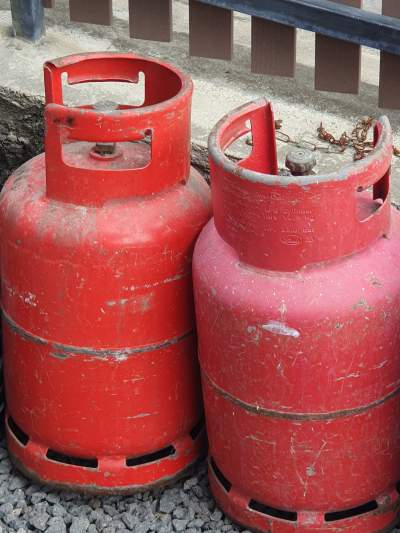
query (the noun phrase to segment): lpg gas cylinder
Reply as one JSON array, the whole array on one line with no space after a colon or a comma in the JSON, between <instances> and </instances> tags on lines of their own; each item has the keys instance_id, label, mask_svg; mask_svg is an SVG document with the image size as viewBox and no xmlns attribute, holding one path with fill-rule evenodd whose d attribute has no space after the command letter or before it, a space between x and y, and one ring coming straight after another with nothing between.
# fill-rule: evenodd
<instances>
[{"instance_id":1,"label":"lpg gas cylinder","mask_svg":"<svg viewBox=\"0 0 400 533\"><path fill-rule=\"evenodd\" d=\"M65 57L45 64L45 153L26 163L8 179L0 198L2 305L4 336L4 358L7 404L6 427L9 451L15 464L25 473L43 483L97 492L127 492L148 488L182 475L204 452L201 394L194 334L191 261L195 238L212 213L209 186L190 165L190 118L192 83L186 76L168 64L131 55L106 53ZM141 72L146 80L143 106L104 103L68 108L63 102L62 77L66 75L69 84L110 81L136 83Z\"/></svg>"},{"instance_id":2,"label":"lpg gas cylinder","mask_svg":"<svg viewBox=\"0 0 400 533\"><path fill-rule=\"evenodd\" d=\"M200 363L210 448L209 473L213 494L226 514L246 527L266 533L320 533L339 532L366 533L390 531L396 519L400 499L396 486L400 478L400 217L391 208L389 192L392 149L391 129L386 117L374 122L374 151L366 158L327 175L279 175L272 105L263 100L247 104L221 119L209 139L214 217L203 230L195 247L193 266ZM247 157L237 162L224 155L232 142L251 131L253 148ZM301 151L287 158L295 169L313 167Z\"/></svg>"}]
</instances>

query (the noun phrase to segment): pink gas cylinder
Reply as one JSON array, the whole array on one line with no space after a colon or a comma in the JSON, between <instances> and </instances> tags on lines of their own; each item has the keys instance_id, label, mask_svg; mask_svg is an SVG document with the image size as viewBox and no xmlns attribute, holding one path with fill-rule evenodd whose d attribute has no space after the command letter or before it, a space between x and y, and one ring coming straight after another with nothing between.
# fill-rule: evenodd
<instances>
[{"instance_id":1,"label":"pink gas cylinder","mask_svg":"<svg viewBox=\"0 0 400 533\"><path fill-rule=\"evenodd\" d=\"M390 178L392 151L391 129L386 117L374 123L375 149L368 157L328 175L279 175L272 105L263 100L247 104L224 117L213 130L209 140L214 216L202 232L196 246L193 268L201 370L210 449L209 472L212 492L226 514L244 526L265 533L366 533L390 531L398 517L399 495L396 487L400 477L400 216L390 205ZM239 162L224 155L234 140L252 131L252 154Z\"/></svg>"}]
</instances>

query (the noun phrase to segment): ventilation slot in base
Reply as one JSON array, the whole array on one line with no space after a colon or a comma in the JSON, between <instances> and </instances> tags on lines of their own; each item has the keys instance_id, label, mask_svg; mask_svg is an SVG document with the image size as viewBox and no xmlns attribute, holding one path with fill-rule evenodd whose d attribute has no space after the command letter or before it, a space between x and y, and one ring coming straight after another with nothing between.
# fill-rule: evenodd
<instances>
[{"instance_id":1,"label":"ventilation slot in base","mask_svg":"<svg viewBox=\"0 0 400 533\"><path fill-rule=\"evenodd\" d=\"M325 521L330 522L342 520L368 513L377 509L378 507L378 503L374 500L360 506L345 510L327 513L325 515Z\"/></svg>"},{"instance_id":2,"label":"ventilation slot in base","mask_svg":"<svg viewBox=\"0 0 400 533\"><path fill-rule=\"evenodd\" d=\"M223 474L217 466L213 458L211 458L210 462L212 470L220 483L226 491L227 492L229 492L232 486L232 485L229 481Z\"/></svg>"},{"instance_id":3,"label":"ventilation slot in base","mask_svg":"<svg viewBox=\"0 0 400 533\"><path fill-rule=\"evenodd\" d=\"M265 515L280 519L282 520L294 522L297 521L297 512L288 511L268 506L264 504L254 500L250 500L249 505L249 509L256 511Z\"/></svg>"},{"instance_id":4,"label":"ventilation slot in base","mask_svg":"<svg viewBox=\"0 0 400 533\"><path fill-rule=\"evenodd\" d=\"M133 467L145 464L154 462L165 458L174 455L176 451L174 446L170 445L170 446L152 453L141 456L129 458L126 461L126 465L129 467Z\"/></svg>"},{"instance_id":5,"label":"ventilation slot in base","mask_svg":"<svg viewBox=\"0 0 400 533\"><path fill-rule=\"evenodd\" d=\"M192 440L196 440L197 438L203 430L205 425L205 419L203 416L199 421L192 429L190 432L190 437L191 435Z\"/></svg>"},{"instance_id":6,"label":"ventilation slot in base","mask_svg":"<svg viewBox=\"0 0 400 533\"><path fill-rule=\"evenodd\" d=\"M28 435L17 425L11 416L8 416L7 423L8 421L8 426L10 430L18 442L24 446L26 446L30 440Z\"/></svg>"},{"instance_id":7,"label":"ventilation slot in base","mask_svg":"<svg viewBox=\"0 0 400 533\"><path fill-rule=\"evenodd\" d=\"M49 459L56 462L64 464L94 469L98 468L98 461L96 458L92 459L88 458L83 458L66 455L48 448L46 456Z\"/></svg>"}]
</instances>

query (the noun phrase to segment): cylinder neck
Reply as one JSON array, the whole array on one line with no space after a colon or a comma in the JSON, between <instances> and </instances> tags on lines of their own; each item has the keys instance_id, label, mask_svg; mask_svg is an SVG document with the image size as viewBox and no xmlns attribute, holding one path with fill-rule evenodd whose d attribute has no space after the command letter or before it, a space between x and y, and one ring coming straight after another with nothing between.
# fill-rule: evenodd
<instances>
[{"instance_id":1,"label":"cylinder neck","mask_svg":"<svg viewBox=\"0 0 400 533\"><path fill-rule=\"evenodd\" d=\"M130 54L101 53L71 56L46 63L44 68L46 97L45 119L46 125L45 143L46 161L46 193L48 197L57 200L87 206L100 206L109 201L156 193L188 179L190 166L190 120L192 88L191 80L168 64L146 59ZM145 76L145 98L142 106L118 105L83 105L79 107L68 107L63 103L62 76L66 72L69 84L113 81L137 83L141 72ZM117 156L122 152L117 146L142 141L149 146L149 160L142 166L127 167L127 158ZM76 150L69 150L71 143L80 143Z\"/></svg>"},{"instance_id":2,"label":"cylinder neck","mask_svg":"<svg viewBox=\"0 0 400 533\"><path fill-rule=\"evenodd\" d=\"M214 129L209 140L209 148L215 225L221 237L236 250L241 262L258 268L276 271L296 271L308 265L341 258L362 250L374 241L388 232L390 225L390 170L392 155L392 139L390 126L387 118L381 118L375 125L375 150L366 159L347 166L335 173L324 175L292 176L278 176L274 119L271 104L263 100L245 105L223 118ZM226 157L225 152L232 142L251 131L253 139L253 150L249 157L237 163Z\"/></svg>"}]
</instances>

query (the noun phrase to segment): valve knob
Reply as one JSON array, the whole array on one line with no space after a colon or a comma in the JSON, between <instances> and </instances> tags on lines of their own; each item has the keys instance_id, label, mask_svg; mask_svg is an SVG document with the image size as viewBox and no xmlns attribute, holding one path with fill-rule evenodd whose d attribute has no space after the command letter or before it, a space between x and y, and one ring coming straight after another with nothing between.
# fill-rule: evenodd
<instances>
[{"instance_id":1,"label":"valve knob","mask_svg":"<svg viewBox=\"0 0 400 533\"><path fill-rule=\"evenodd\" d=\"M316 159L315 154L311 151L307 149L303 148L297 148L290 150L287 154L285 164L292 174L296 176L307 175L312 173L312 169L316 166Z\"/></svg>"}]
</instances>

